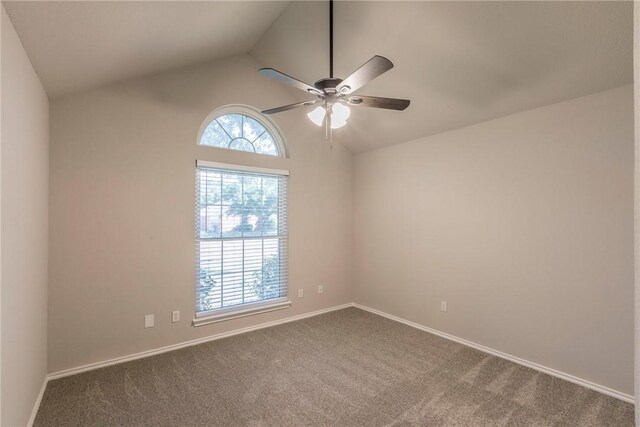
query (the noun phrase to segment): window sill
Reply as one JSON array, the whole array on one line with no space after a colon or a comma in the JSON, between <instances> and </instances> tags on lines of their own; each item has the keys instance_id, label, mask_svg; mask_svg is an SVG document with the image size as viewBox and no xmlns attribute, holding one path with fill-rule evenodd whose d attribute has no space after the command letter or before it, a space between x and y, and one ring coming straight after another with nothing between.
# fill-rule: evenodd
<instances>
[{"instance_id":1,"label":"window sill","mask_svg":"<svg viewBox=\"0 0 640 427\"><path fill-rule=\"evenodd\" d=\"M192 320L192 326L197 327L201 326L225 321L254 315L289 308L292 304L290 300L281 301L249 308L240 308L235 310L217 314L206 315L202 317L197 317Z\"/></svg>"}]
</instances>

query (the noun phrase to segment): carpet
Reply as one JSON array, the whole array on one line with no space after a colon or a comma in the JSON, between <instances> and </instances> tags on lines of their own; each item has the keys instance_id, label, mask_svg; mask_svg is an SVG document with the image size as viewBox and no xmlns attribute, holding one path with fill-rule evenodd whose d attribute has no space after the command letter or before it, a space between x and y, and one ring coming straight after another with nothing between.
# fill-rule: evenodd
<instances>
[{"instance_id":1,"label":"carpet","mask_svg":"<svg viewBox=\"0 0 640 427\"><path fill-rule=\"evenodd\" d=\"M633 405L568 382L356 308L348 308L310 318L222 339L49 382L35 421L36 426L148 425L153 426L444 426L633 426Z\"/></svg>"}]
</instances>

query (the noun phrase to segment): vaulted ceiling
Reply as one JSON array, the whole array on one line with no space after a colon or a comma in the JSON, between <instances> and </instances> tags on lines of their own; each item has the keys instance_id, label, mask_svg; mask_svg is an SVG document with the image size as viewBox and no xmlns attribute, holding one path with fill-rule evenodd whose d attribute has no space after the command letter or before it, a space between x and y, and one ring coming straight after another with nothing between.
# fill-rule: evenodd
<instances>
[{"instance_id":1,"label":"vaulted ceiling","mask_svg":"<svg viewBox=\"0 0 640 427\"><path fill-rule=\"evenodd\" d=\"M288 5L289 1L35 1L3 1L6 10L49 96L53 98L117 81L211 60L247 53Z\"/></svg>"},{"instance_id":2,"label":"vaulted ceiling","mask_svg":"<svg viewBox=\"0 0 640 427\"><path fill-rule=\"evenodd\" d=\"M394 144L616 87L633 83L633 2L561 2L515 1L497 2L434 2L338 1L335 6L335 74L342 79L376 53L392 60L396 67L356 93L410 99L412 103L404 113L353 107L349 125L335 132L335 138L355 152ZM248 53L262 63L310 83L328 75L327 2L114 2L3 2L49 95L53 98L107 83L205 61ZM305 121L305 111L294 110L280 114L297 115ZM310 97L291 89L302 101Z\"/></svg>"},{"instance_id":3,"label":"vaulted ceiling","mask_svg":"<svg viewBox=\"0 0 640 427\"><path fill-rule=\"evenodd\" d=\"M375 54L387 57L395 64L394 68L357 92L361 94L411 99L411 105L403 112L352 107L349 125L336 131L336 137L355 152L415 139L545 105L633 83L633 11L631 2L523 2L517 1L495 2L373 2L339 2L335 5L334 40L336 76L343 78ZM263 63L309 83L328 76L327 3L293 2L250 52ZM302 112L292 110L281 114L296 115Z\"/></svg>"}]
</instances>

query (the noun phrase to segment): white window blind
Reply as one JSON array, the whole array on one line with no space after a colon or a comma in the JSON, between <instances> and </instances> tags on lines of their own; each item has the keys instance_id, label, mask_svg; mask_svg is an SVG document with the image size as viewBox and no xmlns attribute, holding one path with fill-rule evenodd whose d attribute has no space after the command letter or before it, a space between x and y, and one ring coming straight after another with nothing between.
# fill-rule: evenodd
<instances>
[{"instance_id":1,"label":"white window blind","mask_svg":"<svg viewBox=\"0 0 640 427\"><path fill-rule=\"evenodd\" d=\"M257 309L275 303L287 301L287 278L288 274L287 245L287 177L282 171L273 171L199 162L196 168L196 316L201 317L243 311L253 307Z\"/></svg>"}]
</instances>

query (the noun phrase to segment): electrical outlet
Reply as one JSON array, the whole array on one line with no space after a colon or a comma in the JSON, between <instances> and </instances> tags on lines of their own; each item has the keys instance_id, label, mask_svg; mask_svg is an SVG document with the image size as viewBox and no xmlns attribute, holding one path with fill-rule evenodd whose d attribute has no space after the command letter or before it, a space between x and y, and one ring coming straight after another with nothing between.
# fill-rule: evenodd
<instances>
[{"instance_id":1,"label":"electrical outlet","mask_svg":"<svg viewBox=\"0 0 640 427\"><path fill-rule=\"evenodd\" d=\"M154 326L154 315L152 314L147 314L149 315L145 315L144 322L144 326L145 328L149 328Z\"/></svg>"},{"instance_id":2,"label":"electrical outlet","mask_svg":"<svg viewBox=\"0 0 640 427\"><path fill-rule=\"evenodd\" d=\"M172 322L174 323L180 321L180 311L178 310L172 312Z\"/></svg>"},{"instance_id":3,"label":"electrical outlet","mask_svg":"<svg viewBox=\"0 0 640 427\"><path fill-rule=\"evenodd\" d=\"M304 290L303 289L299 289L298 292L298 298L302 298L304 293Z\"/></svg>"},{"instance_id":4,"label":"electrical outlet","mask_svg":"<svg viewBox=\"0 0 640 427\"><path fill-rule=\"evenodd\" d=\"M447 312L448 307L447 305L447 301L441 301L441 311L446 312Z\"/></svg>"},{"instance_id":5,"label":"electrical outlet","mask_svg":"<svg viewBox=\"0 0 640 427\"><path fill-rule=\"evenodd\" d=\"M318 294L322 294L323 292L323 285L318 285L318 291L317 289Z\"/></svg>"}]
</instances>

